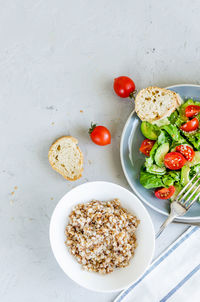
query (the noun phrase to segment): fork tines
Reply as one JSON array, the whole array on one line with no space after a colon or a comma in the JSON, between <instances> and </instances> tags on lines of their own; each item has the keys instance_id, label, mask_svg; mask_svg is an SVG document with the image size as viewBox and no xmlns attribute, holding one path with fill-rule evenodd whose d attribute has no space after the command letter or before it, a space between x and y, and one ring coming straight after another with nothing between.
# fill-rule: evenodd
<instances>
[{"instance_id":1,"label":"fork tines","mask_svg":"<svg viewBox=\"0 0 200 302\"><path fill-rule=\"evenodd\" d=\"M200 190L199 193L198 191L200 188L200 184L197 183L200 181L200 173L196 173L192 178L184 187L179 193L177 196L175 201L181 204L184 208L189 209L190 206L197 200L200 195ZM195 193L198 192L197 195L194 197ZM186 191L187 187L189 189ZM193 200L192 201L193 196L194 198ZM188 193L192 192L191 193L191 194ZM194 180L194 184L193 182Z\"/></svg>"}]
</instances>

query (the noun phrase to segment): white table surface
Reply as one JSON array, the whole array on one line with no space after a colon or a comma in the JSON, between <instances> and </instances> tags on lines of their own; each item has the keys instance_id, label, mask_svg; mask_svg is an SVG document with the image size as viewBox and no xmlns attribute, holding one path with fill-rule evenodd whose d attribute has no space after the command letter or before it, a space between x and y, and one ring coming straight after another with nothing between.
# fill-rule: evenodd
<instances>
[{"instance_id":1,"label":"white table surface","mask_svg":"<svg viewBox=\"0 0 200 302\"><path fill-rule=\"evenodd\" d=\"M0 178L1 187L0 194L1 199L0 214L0 300L4 302L29 301L48 302L112 301L117 294L101 294L85 290L69 279L58 266L51 252L48 235L50 217L55 206L61 197L72 188L81 183L94 180L103 180L115 182L129 189L121 168L119 154L120 137L125 122L133 107L130 101L121 99L115 96L112 90L113 78L120 75L128 75L134 79L138 89L154 84L164 87L172 84L183 83L200 83L200 67L199 13L200 5L198 0L136 1L79 0L75 1L63 0L57 1L27 0L1 1L0 18L0 123L1 135ZM50 168L47 157L48 148L57 137L68 134L78 137L84 156L84 173L82 178L75 182L68 182ZM112 145L99 148L90 141L87 131L91 121L108 126L112 134ZM156 241L156 256L160 253L187 228L181 225L171 225L165 233ZM157 230L164 217L148 209Z\"/></svg>"}]
</instances>

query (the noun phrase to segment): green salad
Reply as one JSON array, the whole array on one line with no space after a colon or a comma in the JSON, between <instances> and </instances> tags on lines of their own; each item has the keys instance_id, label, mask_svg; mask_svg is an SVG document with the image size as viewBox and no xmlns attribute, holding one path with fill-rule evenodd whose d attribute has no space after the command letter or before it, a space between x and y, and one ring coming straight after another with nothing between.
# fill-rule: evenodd
<instances>
[{"instance_id":1,"label":"green salad","mask_svg":"<svg viewBox=\"0 0 200 302\"><path fill-rule=\"evenodd\" d=\"M146 138L142 143L140 150L142 153L146 155L144 164L142 165L140 173L140 183L147 189L155 189L155 196L161 199L169 199L174 200L180 191L196 173L200 172L200 103L196 102L191 99L187 99L176 111L172 113L170 117L161 120L153 124L148 122L142 121L141 128L142 133Z\"/></svg>"}]
</instances>

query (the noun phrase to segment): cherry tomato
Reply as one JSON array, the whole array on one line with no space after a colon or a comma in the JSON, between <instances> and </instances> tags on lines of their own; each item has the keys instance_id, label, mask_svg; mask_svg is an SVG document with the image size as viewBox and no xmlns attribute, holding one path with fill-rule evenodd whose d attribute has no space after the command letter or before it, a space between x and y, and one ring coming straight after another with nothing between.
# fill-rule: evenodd
<instances>
[{"instance_id":1,"label":"cherry tomato","mask_svg":"<svg viewBox=\"0 0 200 302\"><path fill-rule=\"evenodd\" d=\"M172 196L175 192L175 188L173 185L167 188L159 188L155 190L155 196L160 199L168 199L172 197Z\"/></svg>"},{"instance_id":2,"label":"cherry tomato","mask_svg":"<svg viewBox=\"0 0 200 302\"><path fill-rule=\"evenodd\" d=\"M196 105L190 105L185 108L185 113L186 117L192 117L198 114L199 112L200 114L200 106Z\"/></svg>"},{"instance_id":3,"label":"cherry tomato","mask_svg":"<svg viewBox=\"0 0 200 302\"><path fill-rule=\"evenodd\" d=\"M135 83L128 77L124 76L120 76L120 77L114 79L114 83L113 87L115 92L118 96L122 98L126 98L130 96L131 97L135 90Z\"/></svg>"},{"instance_id":4,"label":"cherry tomato","mask_svg":"<svg viewBox=\"0 0 200 302\"><path fill-rule=\"evenodd\" d=\"M150 152L152 148L155 143L155 142L154 140L146 139L142 142L140 149L139 150L144 154L147 156L151 155L150 154Z\"/></svg>"},{"instance_id":5,"label":"cherry tomato","mask_svg":"<svg viewBox=\"0 0 200 302\"><path fill-rule=\"evenodd\" d=\"M186 162L186 160L185 158L181 153L177 152L171 152L166 154L164 159L164 163L167 168L171 170L177 170L182 168Z\"/></svg>"},{"instance_id":6,"label":"cherry tomato","mask_svg":"<svg viewBox=\"0 0 200 302\"><path fill-rule=\"evenodd\" d=\"M199 124L199 122L197 118L193 118L193 119L187 122L180 127L180 129L186 132L190 132L196 130L198 128Z\"/></svg>"},{"instance_id":7,"label":"cherry tomato","mask_svg":"<svg viewBox=\"0 0 200 302\"><path fill-rule=\"evenodd\" d=\"M91 124L91 128L89 129L89 133L92 140L95 144L100 145L102 146L107 145L111 143L111 136L110 132L106 127L102 126L98 126L95 124Z\"/></svg>"},{"instance_id":8,"label":"cherry tomato","mask_svg":"<svg viewBox=\"0 0 200 302\"><path fill-rule=\"evenodd\" d=\"M186 160L191 162L193 160L195 153L194 151L190 146L186 145L180 145L176 147L176 151L182 154L186 159Z\"/></svg>"}]
</instances>

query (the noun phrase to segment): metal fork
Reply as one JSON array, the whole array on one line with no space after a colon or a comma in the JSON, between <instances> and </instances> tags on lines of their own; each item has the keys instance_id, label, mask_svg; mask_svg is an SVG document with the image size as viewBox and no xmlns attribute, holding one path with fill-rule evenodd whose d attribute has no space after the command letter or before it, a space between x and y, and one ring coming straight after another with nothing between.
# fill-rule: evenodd
<instances>
[{"instance_id":1,"label":"metal fork","mask_svg":"<svg viewBox=\"0 0 200 302\"><path fill-rule=\"evenodd\" d=\"M200 184L197 183L200 181L200 177L198 177L200 173L196 173L192 178L187 184L179 193L176 198L175 201L172 202L170 206L170 213L168 217L161 226L156 236L156 238L158 238L166 227L177 217L182 216L185 214L198 198L200 196L200 192L195 196L193 200L191 200L200 187Z\"/></svg>"}]
</instances>

